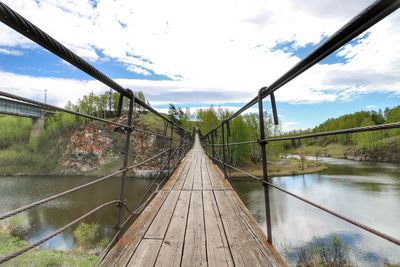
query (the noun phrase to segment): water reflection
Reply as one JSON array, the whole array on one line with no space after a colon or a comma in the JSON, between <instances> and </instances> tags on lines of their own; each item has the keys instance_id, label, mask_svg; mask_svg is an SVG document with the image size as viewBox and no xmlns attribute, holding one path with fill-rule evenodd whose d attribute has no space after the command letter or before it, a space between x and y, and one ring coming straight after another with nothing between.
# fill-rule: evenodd
<instances>
[{"instance_id":1,"label":"water reflection","mask_svg":"<svg viewBox=\"0 0 400 267\"><path fill-rule=\"evenodd\" d=\"M290 191L342 214L371 226L395 237L400 237L399 221L400 217L400 174L398 165L377 163L365 163L346 160L338 160L330 159L329 169L319 174L277 177L273 178L273 183ZM339 235L350 249L350 256L353 264L374 266L383 264L385 259L393 263L400 263L400 248L389 242L334 217L277 190L270 189L273 233L273 242L282 254L286 253L290 262L294 263L296 252L299 248L309 245L315 238L320 239L328 238L333 234ZM235 188L246 205L265 231L265 210L263 189L260 183L241 179L234 181Z\"/></svg>"},{"instance_id":2,"label":"water reflection","mask_svg":"<svg viewBox=\"0 0 400 267\"><path fill-rule=\"evenodd\" d=\"M32 229L24 236L27 240L32 242L38 240L46 235L68 223L94 208L106 202L119 198L119 193L120 185L118 176L99 183L37 207L23 213L25 215L29 217ZM1 177L0 180L0 214L63 191L96 179L91 177L55 177L45 176L43 177ZM106 237L111 237L113 233L113 228L116 222L117 210L114 206L109 206L87 218L85 222L95 222L101 225L100 231L102 236ZM151 179L141 179L129 177L126 184L127 199L130 207L134 207L143 195L145 191L151 183ZM74 227L44 243L41 247L53 249L71 249L74 245L74 239L72 234Z\"/></svg>"}]
</instances>

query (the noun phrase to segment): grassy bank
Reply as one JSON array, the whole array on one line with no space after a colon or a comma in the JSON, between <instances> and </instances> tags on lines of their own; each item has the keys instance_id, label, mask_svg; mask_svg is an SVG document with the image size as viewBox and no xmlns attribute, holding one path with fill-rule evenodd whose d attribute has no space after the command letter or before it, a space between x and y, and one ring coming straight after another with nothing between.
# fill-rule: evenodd
<instances>
[{"instance_id":1,"label":"grassy bank","mask_svg":"<svg viewBox=\"0 0 400 267\"><path fill-rule=\"evenodd\" d=\"M17 257L2 265L3 266L72 266L89 266L93 266L98 257L91 255L83 253L72 251L50 250L45 250L38 248L32 250ZM0 232L0 257L7 255L25 247L28 245L28 242L12 235L4 232Z\"/></svg>"},{"instance_id":2,"label":"grassy bank","mask_svg":"<svg viewBox=\"0 0 400 267\"><path fill-rule=\"evenodd\" d=\"M323 156L344 159L349 159L362 161L379 162L383 162L400 163L400 158L399 154L400 146L400 136L391 136L375 142L374 144L367 148L358 146L354 143L350 143L346 145L338 143L331 143L324 145L310 144L306 144L296 148L291 149L287 152L291 154L313 156Z\"/></svg>"},{"instance_id":3,"label":"grassy bank","mask_svg":"<svg viewBox=\"0 0 400 267\"><path fill-rule=\"evenodd\" d=\"M306 160L304 161L302 166L301 160L295 159L283 159L279 160L273 161L268 162L268 176L280 176L295 175L313 173L319 172L323 170L327 169L327 166L322 164L318 164L314 162ZM246 163L237 167L251 174L259 177L262 176L262 164ZM243 174L237 171L232 171L232 177L236 178L245 176Z\"/></svg>"}]
</instances>

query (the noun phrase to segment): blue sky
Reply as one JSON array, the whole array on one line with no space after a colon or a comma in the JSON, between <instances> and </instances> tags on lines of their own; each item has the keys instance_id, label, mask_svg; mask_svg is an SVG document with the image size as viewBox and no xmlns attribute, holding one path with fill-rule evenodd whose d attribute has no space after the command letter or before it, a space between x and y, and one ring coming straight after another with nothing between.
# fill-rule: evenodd
<instances>
[{"instance_id":1,"label":"blue sky","mask_svg":"<svg viewBox=\"0 0 400 267\"><path fill-rule=\"evenodd\" d=\"M310 1L301 5L296 0L274 1L239 0L234 3L224 0L217 4L211 0L183 3L177 0L166 2L154 0L143 3L132 1L70 1L63 3L59 1L8 0L4 2L37 25L119 83L126 87L143 91L153 105L161 111L165 111L170 102L181 108L190 107L193 111L214 104L234 111L257 94L258 89L271 83L310 52L371 2L367 0L349 0L345 7L332 0ZM400 17L397 11L276 92L279 114L285 130L313 127L326 119L361 110L381 109L398 105L400 94L400 66L399 61L400 49L396 44L400 43ZM0 86L3 90L40 100L47 88L50 103L62 106L69 100L75 101L84 94L108 90L105 86L11 30L4 25L0 25Z\"/></svg>"}]
</instances>

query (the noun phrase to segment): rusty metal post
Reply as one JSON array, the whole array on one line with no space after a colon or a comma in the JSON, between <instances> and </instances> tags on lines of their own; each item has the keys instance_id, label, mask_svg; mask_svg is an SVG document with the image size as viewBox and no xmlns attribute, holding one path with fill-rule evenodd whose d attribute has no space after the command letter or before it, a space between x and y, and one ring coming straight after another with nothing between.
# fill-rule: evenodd
<instances>
[{"instance_id":1,"label":"rusty metal post","mask_svg":"<svg viewBox=\"0 0 400 267\"><path fill-rule=\"evenodd\" d=\"M225 178L227 178L227 175L225 165L226 161L225 144L225 132L224 128L225 122L224 120L222 123L222 152L223 160L222 158L223 165L222 163L223 167L223 171L225 175Z\"/></svg>"},{"instance_id":2,"label":"rusty metal post","mask_svg":"<svg viewBox=\"0 0 400 267\"><path fill-rule=\"evenodd\" d=\"M171 160L172 149L173 141L173 126L174 126L171 122L171 126L170 141L169 147L168 162L168 175L170 175L171 169L170 170Z\"/></svg>"},{"instance_id":3,"label":"rusty metal post","mask_svg":"<svg viewBox=\"0 0 400 267\"><path fill-rule=\"evenodd\" d=\"M232 154L231 145L229 145L230 141L231 134L229 121L228 120L226 124L227 126L227 133L226 138L227 154L228 161L231 166L233 162L232 158ZM231 176L232 169L230 167L229 170L229 174L228 178L232 177Z\"/></svg>"},{"instance_id":4,"label":"rusty metal post","mask_svg":"<svg viewBox=\"0 0 400 267\"><path fill-rule=\"evenodd\" d=\"M178 160L179 161L181 160L182 154L183 140L184 142L183 138L184 138L182 131L180 133L180 143L179 147Z\"/></svg>"},{"instance_id":5,"label":"rusty metal post","mask_svg":"<svg viewBox=\"0 0 400 267\"><path fill-rule=\"evenodd\" d=\"M121 179L120 195L119 199L120 201L118 204L118 211L116 229L120 231L120 225L122 220L123 210L123 203L125 200L125 183L127 170L126 169L128 165L129 151L132 128L133 109L135 98L133 92L128 89L131 95L129 105L128 121L127 125L130 127L126 129L126 136L124 150L124 158L123 165L122 169L125 170L122 172Z\"/></svg>"},{"instance_id":6,"label":"rusty metal post","mask_svg":"<svg viewBox=\"0 0 400 267\"><path fill-rule=\"evenodd\" d=\"M270 183L268 176L267 161L267 143L265 140L265 127L264 122L263 103L263 99L262 94L263 88L259 90L258 96L259 116L259 123L260 137L259 142L261 149L262 158L263 180ZM268 242L272 244L272 237L271 220L270 207L269 188L267 183L263 183L264 188L265 202L266 216L267 232Z\"/></svg>"}]
</instances>

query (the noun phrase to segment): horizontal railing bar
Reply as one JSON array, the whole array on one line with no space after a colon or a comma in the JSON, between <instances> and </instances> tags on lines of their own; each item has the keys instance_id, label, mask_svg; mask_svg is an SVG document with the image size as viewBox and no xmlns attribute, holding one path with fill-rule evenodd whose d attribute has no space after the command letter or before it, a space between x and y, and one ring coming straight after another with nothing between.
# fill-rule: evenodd
<instances>
[{"instance_id":1,"label":"horizontal railing bar","mask_svg":"<svg viewBox=\"0 0 400 267\"><path fill-rule=\"evenodd\" d=\"M211 143L205 145L212 146L227 146L238 145L255 144L264 141L271 142L276 141L280 141L300 139L319 137L334 135L347 134L364 132L382 130L386 130L400 128L400 122L394 122L396 123L391 123L376 125L364 126L338 130L327 131L323 132L313 133L302 135L293 136L271 137L264 140L253 140L240 142L228 143L224 144L220 143L211 144Z\"/></svg>"},{"instance_id":2,"label":"horizontal railing bar","mask_svg":"<svg viewBox=\"0 0 400 267\"><path fill-rule=\"evenodd\" d=\"M40 205L53 200L59 198L87 187L105 180L123 172L139 166L146 163L155 158L169 151L170 149L168 148L150 158L138 163L110 174L93 181L76 187L60 193L43 199L14 210L3 214L0 216L0 220L2 220L9 217L20 213Z\"/></svg>"},{"instance_id":3,"label":"horizontal railing bar","mask_svg":"<svg viewBox=\"0 0 400 267\"><path fill-rule=\"evenodd\" d=\"M80 217L64 226L53 232L49 234L43 238L17 251L2 258L0 258L0 264L1 264L10 260L36 247L54 237L61 233L70 227L78 223L89 216L98 211L112 204L119 203L120 203L120 200L114 200L103 204L92 210L86 213Z\"/></svg>"},{"instance_id":4,"label":"horizontal railing bar","mask_svg":"<svg viewBox=\"0 0 400 267\"><path fill-rule=\"evenodd\" d=\"M140 214L147 205L158 191L156 188L156 190L150 194L148 198L142 203L136 207L135 211L130 211L126 205L125 206L130 214L129 215L121 225L120 227L121 227L117 232L114 237L110 242L108 246L104 249L95 265L93 266L97 266L97 264L102 262L107 254L110 248L118 237L118 236L126 226L131 218L136 215ZM178 165L179 165L181 158L175 165L173 169L175 170ZM166 177L165 178L158 184L162 184ZM149 188L150 189L152 188L152 184Z\"/></svg>"},{"instance_id":5,"label":"horizontal railing bar","mask_svg":"<svg viewBox=\"0 0 400 267\"><path fill-rule=\"evenodd\" d=\"M138 104L167 121L173 124L177 127L183 129L183 128L157 111L145 102L134 96L130 90L124 88L92 65L42 30L6 5L2 2L0 2L0 21L29 39L78 68L87 74L128 98L133 99Z\"/></svg>"},{"instance_id":6,"label":"horizontal railing bar","mask_svg":"<svg viewBox=\"0 0 400 267\"><path fill-rule=\"evenodd\" d=\"M253 140L249 141L238 142L224 143L226 144L218 143L213 144L211 143L207 143L204 145L211 146L227 146L240 145L257 144L258 144L259 141L257 140Z\"/></svg>"},{"instance_id":7,"label":"horizontal railing bar","mask_svg":"<svg viewBox=\"0 0 400 267\"><path fill-rule=\"evenodd\" d=\"M178 150L183 147L184 142L186 142L187 138L189 135L188 133L181 141L180 145L172 152L169 158L161 169L148 188L148 189L139 202L138 207L142 204L148 194L153 186L159 178L170 162L170 159L172 159Z\"/></svg>"},{"instance_id":8,"label":"horizontal railing bar","mask_svg":"<svg viewBox=\"0 0 400 267\"><path fill-rule=\"evenodd\" d=\"M400 122L396 122L394 123L390 123L378 125L365 126L346 129L329 131L309 134L295 136L281 137L274 137L268 138L264 141L272 142L273 141L281 141L285 140L302 139L309 138L326 136L335 135L345 134L356 133L372 131L382 130L386 130L400 128Z\"/></svg>"},{"instance_id":9,"label":"horizontal railing bar","mask_svg":"<svg viewBox=\"0 0 400 267\"><path fill-rule=\"evenodd\" d=\"M400 240L366 225L333 211L313 202L304 198L284 189L258 177L237 168L229 164L223 162L217 159L206 152L208 156L218 161L228 167L232 169L240 172L244 174L249 177L250 177L270 186L302 201L317 208L334 216L356 226L369 232L384 239L397 245L400 245Z\"/></svg>"},{"instance_id":10,"label":"horizontal railing bar","mask_svg":"<svg viewBox=\"0 0 400 267\"><path fill-rule=\"evenodd\" d=\"M148 131L134 127L132 128L133 132L135 131L144 133L150 135L156 136L167 139L171 139L171 137L161 134L149 131Z\"/></svg>"},{"instance_id":11,"label":"horizontal railing bar","mask_svg":"<svg viewBox=\"0 0 400 267\"><path fill-rule=\"evenodd\" d=\"M22 97L2 91L0 91L0 96L1 96L25 102L39 106L42 108L54 111L58 111L67 113L78 116L84 117L90 119L95 120L114 125L127 128L130 128L130 126L123 124L119 123L93 116L78 112L63 108L62 108L44 103L26 98Z\"/></svg>"},{"instance_id":12,"label":"horizontal railing bar","mask_svg":"<svg viewBox=\"0 0 400 267\"><path fill-rule=\"evenodd\" d=\"M261 89L263 98L264 98L292 80L293 79L325 58L342 46L393 12L400 7L400 0L378 0L362 11L349 22L342 27L304 58L288 71L274 82L268 87L264 87ZM225 120L221 125L231 120L258 102L258 96L256 96L241 108Z\"/></svg>"},{"instance_id":13,"label":"horizontal railing bar","mask_svg":"<svg viewBox=\"0 0 400 267\"><path fill-rule=\"evenodd\" d=\"M131 166L129 166L125 169L128 170L129 170L133 168L137 167L146 163L163 154L169 151L170 150L172 149L170 148L168 148L151 157L143 161L138 163Z\"/></svg>"}]
</instances>

